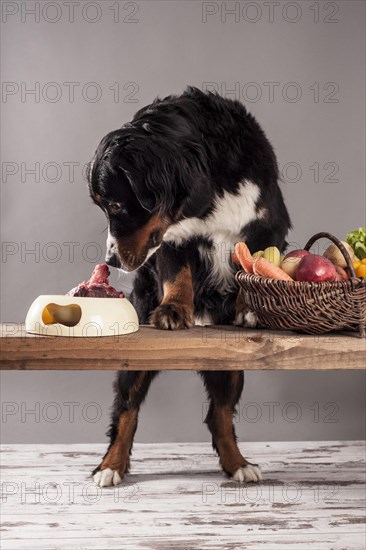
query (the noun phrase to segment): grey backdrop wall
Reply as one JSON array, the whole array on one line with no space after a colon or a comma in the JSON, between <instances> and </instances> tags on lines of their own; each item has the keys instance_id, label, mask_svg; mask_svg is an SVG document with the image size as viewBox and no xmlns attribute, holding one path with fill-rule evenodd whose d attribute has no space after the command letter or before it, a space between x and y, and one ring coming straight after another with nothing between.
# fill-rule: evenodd
<instances>
[{"instance_id":1,"label":"grey backdrop wall","mask_svg":"<svg viewBox=\"0 0 366 550\"><path fill-rule=\"evenodd\" d=\"M89 200L82 171L103 134L130 120L135 111L156 97L180 92L189 84L242 100L262 124L275 147L283 178L283 190L295 226L288 240L301 246L312 233L326 229L342 237L352 228L365 224L365 166L364 101L365 3L357 1L315 2L237 2L162 1L116 2L110 0L91 2L2 2L2 312L2 321L22 322L32 300L39 294L63 293L90 275L93 265L104 258L106 224L101 213ZM362 438L365 431L364 399L365 381L364 373L266 373L248 373L246 388L240 404L237 429L240 438L254 440ZM104 436L111 399L112 373L2 373L2 442L102 441ZM142 412L137 441L202 440L209 438L202 421L206 403L200 380L194 373L165 373L155 381ZM126 291L131 288L131 276L113 274L112 283Z\"/></svg>"}]
</instances>

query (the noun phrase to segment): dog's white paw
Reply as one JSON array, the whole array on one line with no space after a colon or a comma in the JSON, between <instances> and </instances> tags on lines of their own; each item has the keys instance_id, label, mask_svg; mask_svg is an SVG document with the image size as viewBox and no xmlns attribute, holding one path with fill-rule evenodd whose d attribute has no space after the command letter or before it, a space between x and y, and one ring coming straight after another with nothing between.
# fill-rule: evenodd
<instances>
[{"instance_id":1,"label":"dog's white paw","mask_svg":"<svg viewBox=\"0 0 366 550\"><path fill-rule=\"evenodd\" d=\"M232 477L233 480L240 482L257 482L262 480L262 474L260 469L257 465L248 464L244 467L241 467L236 471Z\"/></svg>"},{"instance_id":2,"label":"dog's white paw","mask_svg":"<svg viewBox=\"0 0 366 550\"><path fill-rule=\"evenodd\" d=\"M242 326L250 328L254 328L257 326L258 320L257 315L250 311L246 311L248 312L239 312L236 316L234 324L240 326Z\"/></svg>"},{"instance_id":3,"label":"dog's white paw","mask_svg":"<svg viewBox=\"0 0 366 550\"><path fill-rule=\"evenodd\" d=\"M150 321L156 328L164 330L173 330L190 328L194 326L194 320L192 314L191 308L183 304L167 303L159 306L154 310L151 316Z\"/></svg>"},{"instance_id":4,"label":"dog's white paw","mask_svg":"<svg viewBox=\"0 0 366 550\"><path fill-rule=\"evenodd\" d=\"M116 486L122 482L122 478L117 470L113 470L109 468L105 468L107 469L99 470L93 477L94 481L99 487L103 487Z\"/></svg>"}]
</instances>

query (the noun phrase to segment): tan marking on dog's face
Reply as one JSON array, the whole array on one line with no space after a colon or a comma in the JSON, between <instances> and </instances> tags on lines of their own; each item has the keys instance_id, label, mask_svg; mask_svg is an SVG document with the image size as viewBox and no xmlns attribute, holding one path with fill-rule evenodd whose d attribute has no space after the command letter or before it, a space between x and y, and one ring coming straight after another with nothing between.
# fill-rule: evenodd
<instances>
[{"instance_id":1,"label":"tan marking on dog's face","mask_svg":"<svg viewBox=\"0 0 366 550\"><path fill-rule=\"evenodd\" d=\"M155 214L146 224L127 237L116 239L118 255L122 264L132 270L138 268L144 261L149 250L150 249L160 245L164 234L166 230L170 225L169 221L163 218L159 214ZM150 238L154 232L157 232L156 243L157 244L149 246L149 242Z\"/></svg>"}]
</instances>

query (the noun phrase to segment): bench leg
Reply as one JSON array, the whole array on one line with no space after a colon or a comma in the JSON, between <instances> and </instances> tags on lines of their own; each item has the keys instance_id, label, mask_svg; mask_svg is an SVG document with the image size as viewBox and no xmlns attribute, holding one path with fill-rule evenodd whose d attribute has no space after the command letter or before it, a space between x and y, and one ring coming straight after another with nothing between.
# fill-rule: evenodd
<instances>
[{"instance_id":1,"label":"bench leg","mask_svg":"<svg viewBox=\"0 0 366 550\"><path fill-rule=\"evenodd\" d=\"M250 463L241 453L237 445L237 439L233 423L233 416L235 412L235 407L240 398L242 392L244 381L244 377L243 372L237 371L233 372L227 371L200 371L200 374L203 378L210 402L208 412L205 421L212 435L212 444L219 456L221 466L224 472L235 480L240 482L251 481L255 482L260 481L262 477L259 467L255 464Z\"/></svg>"}]
</instances>

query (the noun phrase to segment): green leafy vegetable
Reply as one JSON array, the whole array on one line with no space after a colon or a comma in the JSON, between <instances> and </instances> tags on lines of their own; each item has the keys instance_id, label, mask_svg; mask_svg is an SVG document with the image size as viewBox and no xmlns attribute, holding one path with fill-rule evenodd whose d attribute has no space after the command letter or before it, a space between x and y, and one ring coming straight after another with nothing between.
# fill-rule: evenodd
<instances>
[{"instance_id":1,"label":"green leafy vegetable","mask_svg":"<svg viewBox=\"0 0 366 550\"><path fill-rule=\"evenodd\" d=\"M356 256L360 259L366 258L366 229L361 227L357 230L351 231L346 238L347 243L352 247L354 251Z\"/></svg>"}]
</instances>

